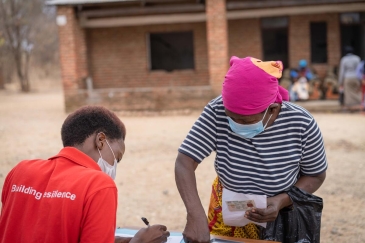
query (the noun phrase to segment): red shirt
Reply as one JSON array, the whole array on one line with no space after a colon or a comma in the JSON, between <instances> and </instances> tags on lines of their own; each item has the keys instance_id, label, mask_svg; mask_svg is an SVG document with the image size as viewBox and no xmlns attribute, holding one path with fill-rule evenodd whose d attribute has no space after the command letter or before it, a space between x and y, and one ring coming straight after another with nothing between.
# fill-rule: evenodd
<instances>
[{"instance_id":1,"label":"red shirt","mask_svg":"<svg viewBox=\"0 0 365 243\"><path fill-rule=\"evenodd\" d=\"M101 171L97 163L85 154L73 147L66 147L61 150L59 154L47 160L36 160L22 161L10 171L4 183L2 194L2 207L0 219L0 243L60 242L75 243L82 242L113 243L116 225L117 191L115 183L108 175Z\"/></svg>"}]
</instances>

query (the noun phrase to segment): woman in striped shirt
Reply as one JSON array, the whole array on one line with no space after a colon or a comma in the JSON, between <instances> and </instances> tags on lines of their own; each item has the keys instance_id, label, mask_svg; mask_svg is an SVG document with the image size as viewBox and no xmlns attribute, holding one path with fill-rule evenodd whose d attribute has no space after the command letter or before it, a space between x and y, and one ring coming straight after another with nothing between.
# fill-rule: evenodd
<instances>
[{"instance_id":1,"label":"woman in striped shirt","mask_svg":"<svg viewBox=\"0 0 365 243\"><path fill-rule=\"evenodd\" d=\"M327 162L321 133L313 117L304 108L288 102L288 92L279 86L277 78L281 77L283 67L281 62L266 62L250 57L242 58L232 57L230 61L230 68L225 78L223 85L222 95L209 102L181 145L176 161L175 169L176 183L187 210L187 223L183 234L186 242L209 242L209 233L246 238L258 238L263 228L255 226L275 221L281 209L288 207L293 203L288 193L294 186L310 194L315 192L322 184L326 176ZM214 182L212 196L208 215L209 225L196 188L195 169L214 150L216 154L214 166L217 173L217 178ZM233 205L233 201L224 199L226 191L239 197L244 195L249 198L253 195L266 198L264 208L252 207L250 199L249 206ZM241 211L242 215L236 219L241 222L243 217L253 223L240 227L234 224L227 224L229 218L236 217L235 211ZM229 210L225 212L226 203L231 203Z\"/></svg>"}]
</instances>

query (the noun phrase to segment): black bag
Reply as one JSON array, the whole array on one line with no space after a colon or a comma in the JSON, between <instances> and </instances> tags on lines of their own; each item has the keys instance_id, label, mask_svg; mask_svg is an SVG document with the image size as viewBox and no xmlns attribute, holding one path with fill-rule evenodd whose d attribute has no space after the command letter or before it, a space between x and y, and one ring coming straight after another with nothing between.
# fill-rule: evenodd
<instances>
[{"instance_id":1,"label":"black bag","mask_svg":"<svg viewBox=\"0 0 365 243\"><path fill-rule=\"evenodd\" d=\"M322 198L316 196L308 193L296 187L292 187L288 194L294 204L291 207L280 210L278 217L274 222L268 222L266 229L261 231L261 239L277 241L285 243L319 243L320 241L321 218L323 206L323 202Z\"/></svg>"}]
</instances>

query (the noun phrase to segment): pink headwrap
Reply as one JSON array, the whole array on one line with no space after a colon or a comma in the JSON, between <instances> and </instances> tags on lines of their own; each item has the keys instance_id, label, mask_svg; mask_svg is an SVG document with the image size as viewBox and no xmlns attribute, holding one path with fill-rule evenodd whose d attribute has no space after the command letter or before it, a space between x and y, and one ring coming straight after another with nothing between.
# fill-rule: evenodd
<instances>
[{"instance_id":1,"label":"pink headwrap","mask_svg":"<svg viewBox=\"0 0 365 243\"><path fill-rule=\"evenodd\" d=\"M281 77L283 66L281 62L263 62L260 60L254 58L248 57L241 59L234 56L230 60L230 68L226 74L222 92L223 103L226 109L237 114L244 115L251 115L260 113L267 109L270 104L275 103L282 103L283 100L288 102L289 98L288 91L280 86L277 78Z\"/></svg>"}]
</instances>

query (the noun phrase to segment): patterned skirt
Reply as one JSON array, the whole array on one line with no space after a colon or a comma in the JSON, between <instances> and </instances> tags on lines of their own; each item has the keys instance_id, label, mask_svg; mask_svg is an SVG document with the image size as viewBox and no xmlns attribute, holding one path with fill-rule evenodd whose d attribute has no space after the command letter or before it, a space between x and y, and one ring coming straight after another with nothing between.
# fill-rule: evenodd
<instances>
[{"instance_id":1,"label":"patterned skirt","mask_svg":"<svg viewBox=\"0 0 365 243\"><path fill-rule=\"evenodd\" d=\"M211 235L227 236L239 238L254 239L259 239L259 228L254 223L250 223L242 227L237 227L225 225L223 222L222 209L222 194L223 188L220 182L218 176L213 182L212 187L212 191L208 213L208 218L209 228Z\"/></svg>"}]
</instances>

